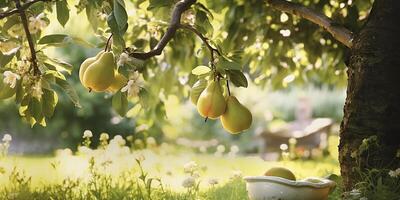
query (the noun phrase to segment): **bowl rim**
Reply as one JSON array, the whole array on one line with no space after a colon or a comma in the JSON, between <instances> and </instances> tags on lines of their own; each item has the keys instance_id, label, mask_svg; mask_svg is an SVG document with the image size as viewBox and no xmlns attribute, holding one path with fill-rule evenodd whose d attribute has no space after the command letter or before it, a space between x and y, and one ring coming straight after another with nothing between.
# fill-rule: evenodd
<instances>
[{"instance_id":1,"label":"bowl rim","mask_svg":"<svg viewBox=\"0 0 400 200\"><path fill-rule=\"evenodd\" d=\"M307 178L316 178L322 181L320 182L322 183L314 183L302 180L295 181L279 177L273 176L247 176L243 179L248 183L258 182L262 183L271 182L296 187L308 187L321 189L322 188L327 188L327 187L331 188L336 186L336 182L324 178L310 177Z\"/></svg>"}]
</instances>

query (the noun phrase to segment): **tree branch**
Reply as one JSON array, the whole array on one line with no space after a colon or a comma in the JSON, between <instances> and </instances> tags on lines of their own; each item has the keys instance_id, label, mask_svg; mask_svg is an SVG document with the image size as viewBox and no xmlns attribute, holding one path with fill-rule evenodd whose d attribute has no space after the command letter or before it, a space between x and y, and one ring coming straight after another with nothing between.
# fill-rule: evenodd
<instances>
[{"instance_id":1,"label":"tree branch","mask_svg":"<svg viewBox=\"0 0 400 200\"><path fill-rule=\"evenodd\" d=\"M322 27L328 31L334 38L345 45L350 48L352 47L353 33L349 30L343 26L336 23L331 19L325 15L304 6L300 4L291 2L284 0L267 0L267 3L272 7L278 10L302 17Z\"/></svg>"},{"instance_id":2,"label":"tree branch","mask_svg":"<svg viewBox=\"0 0 400 200\"><path fill-rule=\"evenodd\" d=\"M40 75L41 73L38 67L37 62L36 53L34 45L31 34L30 33L26 15L20 3L20 0L15 0L17 10L18 10L24 29L28 42L30 50L31 56L31 61L30 59L33 69L34 75Z\"/></svg>"},{"instance_id":3,"label":"tree branch","mask_svg":"<svg viewBox=\"0 0 400 200\"><path fill-rule=\"evenodd\" d=\"M177 3L176 4L174 8L172 13L172 17L168 28L166 32L158 43L153 49L148 52L135 52L129 53L129 57L130 56L138 59L145 60L155 56L160 55L165 47L168 43L174 36L177 30L180 26L180 22L183 11L184 13L192 5L197 1L195 0L182 0ZM129 48L128 51L129 52Z\"/></svg>"},{"instance_id":4,"label":"tree branch","mask_svg":"<svg viewBox=\"0 0 400 200\"><path fill-rule=\"evenodd\" d=\"M24 10L25 10L35 3L40 2L49 2L52 0L33 0L29 1L20 6L21 9ZM0 13L0 19L2 19L12 15L15 14L19 13L19 10L17 9L11 9L9 10L8 10L2 13Z\"/></svg>"}]
</instances>

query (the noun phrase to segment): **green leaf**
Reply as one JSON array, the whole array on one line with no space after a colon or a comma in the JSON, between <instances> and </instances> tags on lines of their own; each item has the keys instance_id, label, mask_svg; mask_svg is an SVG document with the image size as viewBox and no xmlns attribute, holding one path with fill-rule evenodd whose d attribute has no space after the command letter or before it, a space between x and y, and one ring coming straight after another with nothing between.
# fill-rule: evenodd
<instances>
[{"instance_id":1,"label":"green leaf","mask_svg":"<svg viewBox=\"0 0 400 200\"><path fill-rule=\"evenodd\" d=\"M19 50L21 48L19 47L13 49L8 52L7 52L3 54L0 50L0 67L3 67L9 63Z\"/></svg>"},{"instance_id":2,"label":"green leaf","mask_svg":"<svg viewBox=\"0 0 400 200\"><path fill-rule=\"evenodd\" d=\"M190 98L193 104L197 104L197 101L199 97L204 90L207 86L207 80L205 79L200 79L193 85L190 91Z\"/></svg>"},{"instance_id":3,"label":"green leaf","mask_svg":"<svg viewBox=\"0 0 400 200\"><path fill-rule=\"evenodd\" d=\"M218 57L221 59L216 63L217 69L217 70L221 72L221 71L228 70L241 70L241 66L240 63L234 61L234 60L224 57Z\"/></svg>"},{"instance_id":4,"label":"green leaf","mask_svg":"<svg viewBox=\"0 0 400 200\"><path fill-rule=\"evenodd\" d=\"M46 35L39 39L38 44L54 46L61 46L73 43L83 46L83 47L94 48L95 46L82 39L78 37L75 37L64 34L52 34L50 35Z\"/></svg>"},{"instance_id":5,"label":"green leaf","mask_svg":"<svg viewBox=\"0 0 400 200\"><path fill-rule=\"evenodd\" d=\"M170 6L172 1L160 0L150 0L150 1L149 5L147 9L149 10L157 8L166 7Z\"/></svg>"},{"instance_id":6,"label":"green leaf","mask_svg":"<svg viewBox=\"0 0 400 200\"><path fill-rule=\"evenodd\" d=\"M200 76L198 75L201 75L206 74L210 72L212 70L208 67L203 65L199 65L201 66L198 66L192 70L192 74Z\"/></svg>"},{"instance_id":7,"label":"green leaf","mask_svg":"<svg viewBox=\"0 0 400 200\"><path fill-rule=\"evenodd\" d=\"M56 84L61 87L70 99L74 104L76 107L80 108L81 106L79 102L79 98L76 92L72 86L65 80L58 78L56 78Z\"/></svg>"},{"instance_id":8,"label":"green leaf","mask_svg":"<svg viewBox=\"0 0 400 200\"><path fill-rule=\"evenodd\" d=\"M121 49L125 48L125 42L123 38L115 17L113 12L108 16L107 21L107 23L110 28L112 33L113 33L113 44Z\"/></svg>"},{"instance_id":9,"label":"green leaf","mask_svg":"<svg viewBox=\"0 0 400 200\"><path fill-rule=\"evenodd\" d=\"M128 110L128 102L126 94L126 92L123 93L119 91L116 93L115 93L112 99L112 106L117 113L121 116L124 117L126 114Z\"/></svg>"},{"instance_id":10,"label":"green leaf","mask_svg":"<svg viewBox=\"0 0 400 200\"><path fill-rule=\"evenodd\" d=\"M94 31L97 31L97 29L99 25L99 19L97 15L97 10L94 6L93 4L90 4L86 6L86 12L87 18Z\"/></svg>"},{"instance_id":11,"label":"green leaf","mask_svg":"<svg viewBox=\"0 0 400 200\"><path fill-rule=\"evenodd\" d=\"M115 19L120 31L121 36L122 35L124 34L126 30L128 17L125 8L123 0L114 0L114 6L113 11Z\"/></svg>"},{"instance_id":12,"label":"green leaf","mask_svg":"<svg viewBox=\"0 0 400 200\"><path fill-rule=\"evenodd\" d=\"M31 116L38 122L40 122L41 121L43 117L42 110L42 105L40 101L36 98L31 98L28 108L30 115Z\"/></svg>"},{"instance_id":13,"label":"green leaf","mask_svg":"<svg viewBox=\"0 0 400 200\"><path fill-rule=\"evenodd\" d=\"M38 44L59 44L71 42L72 38L65 34L52 34L50 35L46 35L39 39Z\"/></svg>"},{"instance_id":14,"label":"green leaf","mask_svg":"<svg viewBox=\"0 0 400 200\"><path fill-rule=\"evenodd\" d=\"M56 2L56 6L57 18L60 24L64 27L67 22L69 19L69 10L68 5L66 0L62 0L64 1L58 1Z\"/></svg>"},{"instance_id":15,"label":"green leaf","mask_svg":"<svg viewBox=\"0 0 400 200\"><path fill-rule=\"evenodd\" d=\"M248 82L244 74L239 70L227 70L227 75L229 76L229 80L237 87L243 87L247 88L248 86Z\"/></svg>"},{"instance_id":16,"label":"green leaf","mask_svg":"<svg viewBox=\"0 0 400 200\"><path fill-rule=\"evenodd\" d=\"M73 68L72 64L68 63L64 61L59 60L55 58L52 58L48 57L48 61L51 62L47 64L52 64L50 65L55 66L57 71L65 71L70 74L71 74Z\"/></svg>"},{"instance_id":17,"label":"green leaf","mask_svg":"<svg viewBox=\"0 0 400 200\"><path fill-rule=\"evenodd\" d=\"M42 101L42 108L44 116L48 118L52 116L54 113L55 108L58 102L58 96L56 92L49 90L45 89L43 90Z\"/></svg>"}]
</instances>

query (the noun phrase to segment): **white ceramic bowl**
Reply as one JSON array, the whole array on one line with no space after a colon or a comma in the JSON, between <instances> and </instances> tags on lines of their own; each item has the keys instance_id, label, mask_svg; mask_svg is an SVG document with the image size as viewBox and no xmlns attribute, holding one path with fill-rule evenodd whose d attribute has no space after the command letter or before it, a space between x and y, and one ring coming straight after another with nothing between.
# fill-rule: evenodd
<instances>
[{"instance_id":1,"label":"white ceramic bowl","mask_svg":"<svg viewBox=\"0 0 400 200\"><path fill-rule=\"evenodd\" d=\"M246 184L248 195L251 200L324 200L328 199L328 195L334 189L336 184L332 181L328 179L320 178L310 178L313 179L317 179L321 182L315 183L303 180L295 181L273 176L249 176L244 178L248 184Z\"/></svg>"}]
</instances>

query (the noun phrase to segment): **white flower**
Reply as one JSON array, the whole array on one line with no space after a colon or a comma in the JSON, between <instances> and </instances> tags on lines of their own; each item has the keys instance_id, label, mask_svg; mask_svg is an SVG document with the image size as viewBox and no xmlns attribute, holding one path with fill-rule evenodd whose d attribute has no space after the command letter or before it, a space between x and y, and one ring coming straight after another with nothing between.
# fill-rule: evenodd
<instances>
[{"instance_id":1,"label":"white flower","mask_svg":"<svg viewBox=\"0 0 400 200\"><path fill-rule=\"evenodd\" d=\"M2 139L2 141L7 143L12 141L12 136L9 134L5 134Z\"/></svg>"},{"instance_id":2,"label":"white flower","mask_svg":"<svg viewBox=\"0 0 400 200\"><path fill-rule=\"evenodd\" d=\"M201 153L206 153L207 151L207 147L205 146L201 146L200 145L199 150Z\"/></svg>"},{"instance_id":3,"label":"white flower","mask_svg":"<svg viewBox=\"0 0 400 200\"><path fill-rule=\"evenodd\" d=\"M390 170L388 174L390 174L388 175L394 178L399 177L400 175L400 168L395 169L397 170Z\"/></svg>"},{"instance_id":4,"label":"white flower","mask_svg":"<svg viewBox=\"0 0 400 200\"><path fill-rule=\"evenodd\" d=\"M191 161L187 163L183 166L185 174L186 173L193 173L196 169L197 171L198 166L196 162L195 161Z\"/></svg>"},{"instance_id":5,"label":"white flower","mask_svg":"<svg viewBox=\"0 0 400 200\"><path fill-rule=\"evenodd\" d=\"M196 179L199 178L200 178L200 174L197 172L193 172L192 177Z\"/></svg>"},{"instance_id":6,"label":"white flower","mask_svg":"<svg viewBox=\"0 0 400 200\"><path fill-rule=\"evenodd\" d=\"M18 79L19 81L21 77L17 74L10 71L5 71L3 74L4 77L3 82L10 85L11 88L15 88L17 81Z\"/></svg>"},{"instance_id":7,"label":"white flower","mask_svg":"<svg viewBox=\"0 0 400 200\"><path fill-rule=\"evenodd\" d=\"M124 146L126 143L126 142L121 135L116 135L110 142L110 144L116 144L120 146Z\"/></svg>"},{"instance_id":8,"label":"white flower","mask_svg":"<svg viewBox=\"0 0 400 200\"><path fill-rule=\"evenodd\" d=\"M135 71L134 73L128 82L126 86L124 86L121 90L121 92L128 92L128 96L133 97L137 96L139 94L142 81L141 77L139 73Z\"/></svg>"},{"instance_id":9,"label":"white flower","mask_svg":"<svg viewBox=\"0 0 400 200\"><path fill-rule=\"evenodd\" d=\"M131 59L128 54L124 53L122 53L119 58L118 62L117 63L118 66L122 66L127 63L131 61Z\"/></svg>"},{"instance_id":10,"label":"white flower","mask_svg":"<svg viewBox=\"0 0 400 200\"><path fill-rule=\"evenodd\" d=\"M239 147L236 145L232 145L230 148L230 152L234 153L235 154L239 152Z\"/></svg>"},{"instance_id":11,"label":"white flower","mask_svg":"<svg viewBox=\"0 0 400 200\"><path fill-rule=\"evenodd\" d=\"M213 186L218 184L219 183L218 179L212 178L211 177L208 181L209 184Z\"/></svg>"},{"instance_id":12,"label":"white flower","mask_svg":"<svg viewBox=\"0 0 400 200\"><path fill-rule=\"evenodd\" d=\"M147 137L146 142L148 146L156 146L157 142L156 144L156 141L154 137Z\"/></svg>"},{"instance_id":13,"label":"white flower","mask_svg":"<svg viewBox=\"0 0 400 200\"><path fill-rule=\"evenodd\" d=\"M85 130L83 134L83 138L89 138L93 137L92 131L88 130Z\"/></svg>"},{"instance_id":14,"label":"white flower","mask_svg":"<svg viewBox=\"0 0 400 200\"><path fill-rule=\"evenodd\" d=\"M193 177L189 177L187 178L182 182L182 186L186 188L190 188L195 186L195 179Z\"/></svg>"},{"instance_id":15,"label":"white flower","mask_svg":"<svg viewBox=\"0 0 400 200\"><path fill-rule=\"evenodd\" d=\"M241 172L243 171L237 170L236 170L232 172L232 176L229 178L234 179L236 179L241 178L243 173Z\"/></svg>"},{"instance_id":16,"label":"white flower","mask_svg":"<svg viewBox=\"0 0 400 200\"><path fill-rule=\"evenodd\" d=\"M30 17L29 20L29 31L34 34L46 27L46 22L40 18L44 17L44 14L42 13L37 16L35 17Z\"/></svg>"},{"instance_id":17,"label":"white flower","mask_svg":"<svg viewBox=\"0 0 400 200\"><path fill-rule=\"evenodd\" d=\"M42 95L43 95L42 87L41 85L41 81L37 81L33 87L32 90L32 95L38 99L40 100Z\"/></svg>"},{"instance_id":18,"label":"white flower","mask_svg":"<svg viewBox=\"0 0 400 200\"><path fill-rule=\"evenodd\" d=\"M100 138L101 141L105 141L109 139L109 135L106 133L101 133Z\"/></svg>"},{"instance_id":19,"label":"white flower","mask_svg":"<svg viewBox=\"0 0 400 200\"><path fill-rule=\"evenodd\" d=\"M222 153L226 152L225 151L225 146L223 145L218 145L217 148L217 152Z\"/></svg>"}]
</instances>

